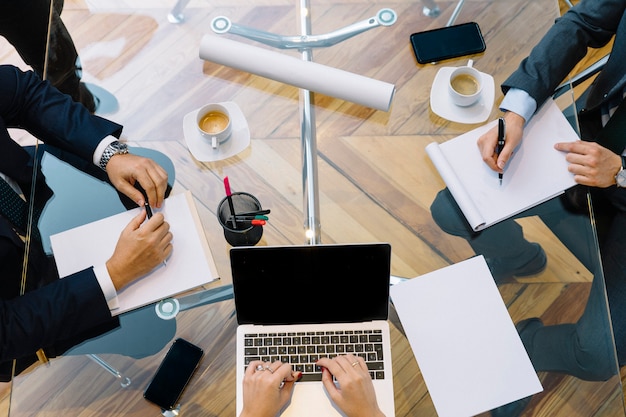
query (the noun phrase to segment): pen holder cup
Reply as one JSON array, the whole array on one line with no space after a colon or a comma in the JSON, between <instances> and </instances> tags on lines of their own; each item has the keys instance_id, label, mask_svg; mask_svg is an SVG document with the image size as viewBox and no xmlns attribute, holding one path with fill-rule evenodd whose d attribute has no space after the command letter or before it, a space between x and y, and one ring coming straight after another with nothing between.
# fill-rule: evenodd
<instances>
[{"instance_id":1,"label":"pen holder cup","mask_svg":"<svg viewBox=\"0 0 626 417\"><path fill-rule=\"evenodd\" d=\"M249 219L238 219L232 214L228 196L220 201L217 210L217 216L220 224L223 228L226 241L233 246L253 246L259 242L263 234L263 225L252 225ZM239 214L255 212L262 209L260 202L251 194L243 192L236 192L231 194L232 204L235 214Z\"/></svg>"}]
</instances>

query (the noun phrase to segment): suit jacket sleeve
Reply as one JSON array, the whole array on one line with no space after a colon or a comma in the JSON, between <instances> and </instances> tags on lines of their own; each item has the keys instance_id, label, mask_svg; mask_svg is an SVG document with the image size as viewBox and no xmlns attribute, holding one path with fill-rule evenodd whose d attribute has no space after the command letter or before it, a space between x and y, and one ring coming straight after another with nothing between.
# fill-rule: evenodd
<instances>
[{"instance_id":1,"label":"suit jacket sleeve","mask_svg":"<svg viewBox=\"0 0 626 417\"><path fill-rule=\"evenodd\" d=\"M4 120L7 127L23 128L45 143L73 153L90 162L94 151L102 139L110 135L117 137L121 135L122 126L103 118L90 114L83 105L74 102L69 96L61 93L47 81L42 82L40 78L32 71L24 72L13 66L0 64L0 115Z\"/></svg>"},{"instance_id":2,"label":"suit jacket sleeve","mask_svg":"<svg viewBox=\"0 0 626 417\"><path fill-rule=\"evenodd\" d=\"M71 276L58 280L39 289L9 300L0 300L0 338L3 342L0 346L0 362L31 355L42 347L51 347L65 344L69 346L80 341L75 340L78 336L100 326L111 322L112 318L107 304L92 269L87 269Z\"/></svg>"},{"instance_id":3,"label":"suit jacket sleeve","mask_svg":"<svg viewBox=\"0 0 626 417\"><path fill-rule=\"evenodd\" d=\"M580 60L586 55L588 47L598 48L607 44L615 33L622 17L626 4L623 0L585 0L580 2L559 18L542 39L533 49L528 57L523 60L517 70L503 83L502 88L504 93L513 87L521 89L529 93L536 101L539 107L548 98L552 95L555 89L565 78Z\"/></svg>"}]
</instances>

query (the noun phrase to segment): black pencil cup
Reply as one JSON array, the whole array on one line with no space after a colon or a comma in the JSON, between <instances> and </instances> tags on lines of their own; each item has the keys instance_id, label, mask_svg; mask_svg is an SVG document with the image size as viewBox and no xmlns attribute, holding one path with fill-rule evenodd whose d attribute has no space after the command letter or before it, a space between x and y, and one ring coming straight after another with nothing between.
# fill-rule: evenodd
<instances>
[{"instance_id":1,"label":"black pencil cup","mask_svg":"<svg viewBox=\"0 0 626 417\"><path fill-rule=\"evenodd\" d=\"M217 213L218 220L223 228L226 241L233 246L253 246L259 242L263 234L263 225L253 225L248 221L238 221L235 215L255 212L262 209L261 204L256 197L248 193L242 192L236 192L231 194L232 207L235 213L232 213L228 196L221 200L218 206Z\"/></svg>"}]
</instances>

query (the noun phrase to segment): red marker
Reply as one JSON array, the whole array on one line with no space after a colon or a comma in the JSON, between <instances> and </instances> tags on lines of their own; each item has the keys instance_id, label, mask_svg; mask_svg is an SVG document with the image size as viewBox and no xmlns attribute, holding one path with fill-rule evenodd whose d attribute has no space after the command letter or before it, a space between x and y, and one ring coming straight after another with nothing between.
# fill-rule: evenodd
<instances>
[{"instance_id":1,"label":"red marker","mask_svg":"<svg viewBox=\"0 0 626 417\"><path fill-rule=\"evenodd\" d=\"M231 215L232 222L233 229L237 229L237 227L235 219L235 214L234 205L232 199L232 195L229 183L228 176L226 176L223 181L224 181L224 185L227 198Z\"/></svg>"}]
</instances>

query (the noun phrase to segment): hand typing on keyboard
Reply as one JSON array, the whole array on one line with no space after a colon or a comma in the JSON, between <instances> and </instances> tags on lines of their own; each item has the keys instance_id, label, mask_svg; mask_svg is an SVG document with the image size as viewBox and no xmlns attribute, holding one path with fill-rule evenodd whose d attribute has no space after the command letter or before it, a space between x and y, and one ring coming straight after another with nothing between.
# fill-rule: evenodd
<instances>
[{"instance_id":1,"label":"hand typing on keyboard","mask_svg":"<svg viewBox=\"0 0 626 417\"><path fill-rule=\"evenodd\" d=\"M385 417L378 406L370 371L365 361L362 357L349 354L338 356L333 359L325 357L318 360L317 365L322 367L322 381L332 401L349 417ZM334 385L333 377L338 382L338 386Z\"/></svg>"},{"instance_id":2,"label":"hand typing on keyboard","mask_svg":"<svg viewBox=\"0 0 626 417\"><path fill-rule=\"evenodd\" d=\"M315 367L321 369L321 379L333 402L349 417L385 417L378 406L372 380L372 374L363 357L346 354L332 357L321 357L316 363ZM291 365L280 361L268 362L260 360L252 360L247 365L243 382L243 410L239 417L275 417L278 413L288 402L292 394L294 383L304 377L302 372L293 370ZM333 381L333 377L338 383L337 387Z\"/></svg>"},{"instance_id":3,"label":"hand typing on keyboard","mask_svg":"<svg viewBox=\"0 0 626 417\"><path fill-rule=\"evenodd\" d=\"M246 369L243 381L243 409L240 417L275 417L290 399L295 381L301 377L302 373L293 371L291 365L276 361L272 363L260 361L251 361Z\"/></svg>"}]
</instances>

